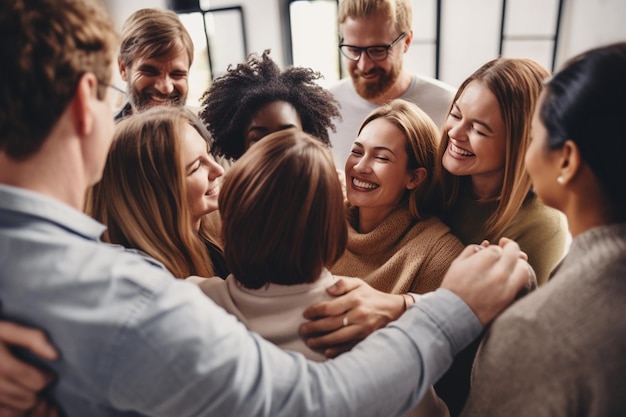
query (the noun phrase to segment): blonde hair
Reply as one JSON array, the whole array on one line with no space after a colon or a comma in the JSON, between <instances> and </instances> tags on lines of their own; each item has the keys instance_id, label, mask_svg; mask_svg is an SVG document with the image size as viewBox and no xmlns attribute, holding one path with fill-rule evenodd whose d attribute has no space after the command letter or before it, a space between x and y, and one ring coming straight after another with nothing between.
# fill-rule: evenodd
<instances>
[{"instance_id":1,"label":"blonde hair","mask_svg":"<svg viewBox=\"0 0 626 417\"><path fill-rule=\"evenodd\" d=\"M189 124L198 130L193 114L183 108L158 106L124 119L117 124L114 138L101 181L91 190L86 211L107 227L102 240L143 251L162 263L175 276L179 278L195 275L208 277L214 275L212 265L202 238L212 240L195 230L186 194L186 186L180 143L184 124ZM198 131L206 139L207 133Z\"/></svg>"},{"instance_id":2,"label":"blonde hair","mask_svg":"<svg viewBox=\"0 0 626 417\"><path fill-rule=\"evenodd\" d=\"M430 117L415 104L402 99L395 99L371 112L362 123L357 134L360 134L363 128L372 121L381 118L390 122L400 130L405 138L405 149L408 156L407 171L412 171L421 167L425 168L427 175L425 179L418 187L407 191L403 201L408 201L410 213L416 220L431 216L437 211L440 206L436 200L437 196L433 191L434 183L435 158L439 135L439 130Z\"/></svg>"},{"instance_id":3,"label":"blonde hair","mask_svg":"<svg viewBox=\"0 0 626 417\"><path fill-rule=\"evenodd\" d=\"M524 156L530 144L530 131L533 112L543 87L543 83L551 74L538 63L529 59L498 58L490 61L476 71L461 84L452 103L456 102L467 86L474 81L480 81L494 94L497 99L506 133L504 178L501 192L496 198L498 202L497 208L485 225L485 238L490 240L495 238L513 219L531 192L532 183L525 167ZM440 179L439 191L442 195L445 209L450 209L455 203L462 188L471 187L469 179L456 176L445 170L442 163L449 141L448 133L444 132L438 149L436 174Z\"/></svg>"},{"instance_id":4,"label":"blonde hair","mask_svg":"<svg viewBox=\"0 0 626 417\"><path fill-rule=\"evenodd\" d=\"M218 206L222 217L222 237L227 265L238 281L248 288L257 289L268 283L287 285L312 282L318 278L324 267L329 267L336 262L343 253L347 243L347 226L341 186L331 154L319 140L299 130L289 129L268 135L249 149L228 171L223 182Z\"/></svg>"},{"instance_id":5,"label":"blonde hair","mask_svg":"<svg viewBox=\"0 0 626 417\"><path fill-rule=\"evenodd\" d=\"M348 18L357 19L366 19L375 16L384 16L390 21L394 28L399 33L405 32L410 33L412 25L412 9L411 0L343 0L339 3L338 18L340 27Z\"/></svg>"}]
</instances>

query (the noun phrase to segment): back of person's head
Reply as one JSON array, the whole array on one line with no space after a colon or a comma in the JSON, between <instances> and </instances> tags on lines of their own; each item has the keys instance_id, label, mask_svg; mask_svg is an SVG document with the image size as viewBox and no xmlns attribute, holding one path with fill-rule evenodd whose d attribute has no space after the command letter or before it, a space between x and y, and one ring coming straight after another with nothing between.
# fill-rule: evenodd
<instances>
[{"instance_id":1,"label":"back of person's head","mask_svg":"<svg viewBox=\"0 0 626 417\"><path fill-rule=\"evenodd\" d=\"M543 101L538 115L548 131L548 148L555 149L562 147L567 140L573 141L580 151L582 158L592 171L602 189L603 193L612 204L612 211L622 222L626 217L626 164L623 157L626 152L626 131L621 123L626 112L626 41L592 49L569 60L562 69L547 82Z\"/></svg>"},{"instance_id":2,"label":"back of person's head","mask_svg":"<svg viewBox=\"0 0 626 417\"><path fill-rule=\"evenodd\" d=\"M247 61L234 67L230 66L224 75L215 79L209 89L202 97L202 108L199 115L208 127L214 139L214 152L235 160L240 158L246 150L244 129L254 113L267 104L277 101L285 101L292 105L301 119L302 129L330 147L328 129L335 129L332 119L340 116L337 103L331 93L315 82L323 76L310 68L298 67L290 67L282 71L269 55L270 51L266 49L261 56L250 54Z\"/></svg>"},{"instance_id":3,"label":"back of person's head","mask_svg":"<svg viewBox=\"0 0 626 417\"><path fill-rule=\"evenodd\" d=\"M208 133L200 130L201 124L194 121L195 116L187 110L177 107L159 106L124 119L117 124L114 139L104 170L102 179L92 190L86 211L107 227L103 240L130 248L140 249L164 264L173 275L180 278L192 275L213 276L211 264L203 244L193 226L192 214L188 204L181 147L184 124L190 124L206 139Z\"/></svg>"},{"instance_id":4,"label":"back of person's head","mask_svg":"<svg viewBox=\"0 0 626 417\"><path fill-rule=\"evenodd\" d=\"M286 285L314 282L319 276L323 267L328 267L335 263L344 252L347 240L347 226L341 186L330 152L317 140L305 133L295 129L289 129L271 134L251 147L227 173L223 183L218 206L222 217L222 237L227 265L238 281L245 287L255 289L270 283Z\"/></svg>"},{"instance_id":5,"label":"back of person's head","mask_svg":"<svg viewBox=\"0 0 626 417\"><path fill-rule=\"evenodd\" d=\"M413 171L418 168L423 167L426 171L426 177L420 185L411 190L407 190L404 201L408 202L411 215L416 219L424 218L434 214L440 205L435 202L433 193L435 162L435 157L440 133L438 128L429 116L415 104L402 99L395 99L371 112L362 123L359 129L359 134L364 127L374 120L382 118L390 122L400 130L406 139L405 148L408 158L406 171Z\"/></svg>"},{"instance_id":6,"label":"back of person's head","mask_svg":"<svg viewBox=\"0 0 626 417\"><path fill-rule=\"evenodd\" d=\"M145 8L135 12L126 20L122 27L119 57L126 67L132 67L134 61L139 57L149 59L167 56L182 47L187 53L190 65L192 64L194 52L193 42L190 35L175 12L167 10L152 8Z\"/></svg>"},{"instance_id":7,"label":"back of person's head","mask_svg":"<svg viewBox=\"0 0 626 417\"><path fill-rule=\"evenodd\" d=\"M357 20L360 19L366 19L376 16L386 16L392 23L399 34L403 32L410 33L412 24L412 7L411 0L341 0L339 4L338 17L339 24L341 25L349 18Z\"/></svg>"},{"instance_id":8,"label":"back of person's head","mask_svg":"<svg viewBox=\"0 0 626 417\"><path fill-rule=\"evenodd\" d=\"M97 99L104 100L112 72L112 64L117 38L113 24L107 14L95 1L85 0L3 0L0 4L0 53L4 62L0 66L0 149L15 160L25 159L37 152L75 94L77 84L85 73L93 73L101 84L97 88Z\"/></svg>"},{"instance_id":9,"label":"back of person's head","mask_svg":"<svg viewBox=\"0 0 626 417\"><path fill-rule=\"evenodd\" d=\"M455 103L469 84L476 81L484 84L496 97L505 130L505 156L504 177L497 210L488 222L488 231L487 236L491 237L506 226L513 218L529 194L532 184L525 168L524 157L530 143L531 122L535 107L543 87L543 82L551 75L544 67L531 59L499 58L487 62L465 80L458 89L453 101ZM438 163L439 172L436 173L444 180L442 184L448 205L452 204L456 199L460 182L459 178L449 173ZM444 132L439 148L438 157L440 163L449 141L448 135Z\"/></svg>"}]
</instances>

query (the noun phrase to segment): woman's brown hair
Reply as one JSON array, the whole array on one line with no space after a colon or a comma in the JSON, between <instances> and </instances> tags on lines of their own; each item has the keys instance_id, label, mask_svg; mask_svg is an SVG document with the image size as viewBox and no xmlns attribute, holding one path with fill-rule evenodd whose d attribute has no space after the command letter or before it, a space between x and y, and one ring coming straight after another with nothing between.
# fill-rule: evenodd
<instances>
[{"instance_id":1,"label":"woman's brown hair","mask_svg":"<svg viewBox=\"0 0 626 417\"><path fill-rule=\"evenodd\" d=\"M212 265L205 246L194 224L188 204L182 157L180 146L184 124L189 124L198 130L199 126L193 114L182 108L158 106L122 120L117 125L112 146L107 159L102 179L90 192L86 212L108 227L102 240L143 251L162 263L175 276L179 278L195 275L208 277L214 275ZM198 132L207 140L206 132Z\"/></svg>"},{"instance_id":2,"label":"woman's brown hair","mask_svg":"<svg viewBox=\"0 0 626 417\"><path fill-rule=\"evenodd\" d=\"M543 83L550 75L548 71L535 61L528 59L499 58L490 61L482 66L463 82L456 93L452 105L457 101L467 86L475 80L482 83L496 96L506 133L505 162L503 182L501 192L494 199L498 201L498 206L495 212L487 221L485 239L491 240L509 224L518 212L531 191L531 181L525 167L524 157L531 140L530 133L533 112L543 87ZM456 176L446 171L441 162L449 142L448 134L444 130L439 147L436 164L437 168L436 176L440 179L439 189L442 195L445 209L450 209L455 203L462 188L471 186L468 179Z\"/></svg>"},{"instance_id":3,"label":"woman's brown hair","mask_svg":"<svg viewBox=\"0 0 626 417\"><path fill-rule=\"evenodd\" d=\"M333 265L344 252L347 240L347 228L341 185L330 153L320 142L304 132L292 128L269 135L251 147L228 171L223 182L218 206L222 217L222 237L227 265L238 281L247 288L256 289L270 283L286 285L313 282L319 277L323 268Z\"/></svg>"}]
</instances>

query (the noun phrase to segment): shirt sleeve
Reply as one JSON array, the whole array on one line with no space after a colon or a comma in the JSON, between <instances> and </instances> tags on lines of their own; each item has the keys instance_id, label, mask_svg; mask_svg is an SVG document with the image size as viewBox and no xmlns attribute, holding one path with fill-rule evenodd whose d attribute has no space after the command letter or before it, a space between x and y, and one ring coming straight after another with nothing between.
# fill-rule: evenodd
<instances>
[{"instance_id":1,"label":"shirt sleeve","mask_svg":"<svg viewBox=\"0 0 626 417\"><path fill-rule=\"evenodd\" d=\"M451 363L453 356L482 332L482 326L470 308L455 294L443 288L423 296L399 320L374 333L349 352L327 362L309 362L300 354L283 351L255 334L248 332L242 324L208 299L194 286L176 282L148 302L113 343L117 348L109 387L110 397L116 409L133 411L146 415L175 416L334 416L342 417L401 416L419 401L433 383Z\"/></svg>"}]
</instances>

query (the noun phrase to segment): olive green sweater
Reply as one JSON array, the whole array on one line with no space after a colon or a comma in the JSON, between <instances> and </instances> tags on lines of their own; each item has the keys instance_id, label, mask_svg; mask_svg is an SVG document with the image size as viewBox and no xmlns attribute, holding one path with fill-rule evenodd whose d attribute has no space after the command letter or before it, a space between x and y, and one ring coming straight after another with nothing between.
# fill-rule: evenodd
<instances>
[{"instance_id":1,"label":"olive green sweater","mask_svg":"<svg viewBox=\"0 0 626 417\"><path fill-rule=\"evenodd\" d=\"M558 211L543 205L533 193L525 202L513 220L491 243L497 243L502 236L515 240L523 251L528 254L528 261L535 271L539 286L547 282L551 272L564 255L568 233L567 225L564 215ZM445 218L453 233L466 245L474 243L479 245L485 238L485 222L495 212L498 202L478 203L468 195L460 195L455 206Z\"/></svg>"}]
</instances>

